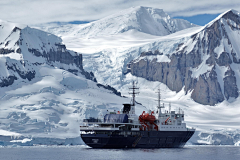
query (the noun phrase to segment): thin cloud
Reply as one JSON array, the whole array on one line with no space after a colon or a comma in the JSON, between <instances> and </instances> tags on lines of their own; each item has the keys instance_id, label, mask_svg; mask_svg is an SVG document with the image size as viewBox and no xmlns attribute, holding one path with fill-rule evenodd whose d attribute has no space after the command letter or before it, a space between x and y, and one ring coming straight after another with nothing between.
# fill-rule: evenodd
<instances>
[{"instance_id":1,"label":"thin cloud","mask_svg":"<svg viewBox=\"0 0 240 160\"><path fill-rule=\"evenodd\" d=\"M0 1L0 11L1 9L0 19L5 20L26 24L37 24L51 22L58 22L81 21L90 21L99 19L115 13L121 10L129 8L133 6L145 6L159 8L163 9L167 13L172 17L177 16L191 16L201 14L216 14L221 13L229 9L234 9L240 11L240 4L239 0L228 0L230 1L222 0L203 0L199 1L193 0L148 0L149 1L143 0L101 0L37 0L9 0L5 1Z\"/></svg>"}]
</instances>

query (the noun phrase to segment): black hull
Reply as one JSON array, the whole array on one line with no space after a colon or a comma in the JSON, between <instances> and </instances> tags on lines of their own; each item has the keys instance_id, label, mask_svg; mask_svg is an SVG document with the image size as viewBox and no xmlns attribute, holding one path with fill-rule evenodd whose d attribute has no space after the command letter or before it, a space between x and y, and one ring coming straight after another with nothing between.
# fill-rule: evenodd
<instances>
[{"instance_id":1,"label":"black hull","mask_svg":"<svg viewBox=\"0 0 240 160\"><path fill-rule=\"evenodd\" d=\"M114 132L110 132L106 134L81 134L81 136L83 140L86 144L87 145L93 148L180 148L184 146L187 141L191 138L194 133L194 131L140 131L136 132L127 132L121 133L117 132L116 135Z\"/></svg>"}]
</instances>

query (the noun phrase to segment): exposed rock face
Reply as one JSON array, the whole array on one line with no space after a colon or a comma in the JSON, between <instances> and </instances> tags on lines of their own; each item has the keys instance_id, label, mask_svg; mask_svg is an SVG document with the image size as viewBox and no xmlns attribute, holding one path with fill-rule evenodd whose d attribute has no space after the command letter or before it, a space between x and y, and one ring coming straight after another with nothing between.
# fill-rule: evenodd
<instances>
[{"instance_id":1,"label":"exposed rock face","mask_svg":"<svg viewBox=\"0 0 240 160\"><path fill-rule=\"evenodd\" d=\"M26 64L23 65L25 66L21 68L19 67L19 63L6 63L7 69L17 73L22 79L28 79L26 80L31 81L35 76L35 72L34 70L30 71L25 70L24 68L26 65Z\"/></svg>"},{"instance_id":2,"label":"exposed rock face","mask_svg":"<svg viewBox=\"0 0 240 160\"><path fill-rule=\"evenodd\" d=\"M13 84L14 80L16 80L18 79L14 76L10 76L8 77L7 77L3 79L1 79L0 86L1 87L5 87L9 86Z\"/></svg>"},{"instance_id":3,"label":"exposed rock face","mask_svg":"<svg viewBox=\"0 0 240 160\"><path fill-rule=\"evenodd\" d=\"M159 81L167 85L171 90L179 92L182 88L184 86L186 86L186 91L187 91L193 88L194 84L196 83L195 80L190 77L191 73L189 65L190 66L198 66L201 62L201 58L199 54L185 54L181 53L179 54L173 54L170 58L171 62L160 62L162 63L157 62L157 58L156 58L151 61L144 59L132 61L130 65L130 70L132 74L141 77L143 77L149 80L154 81Z\"/></svg>"},{"instance_id":4,"label":"exposed rock face","mask_svg":"<svg viewBox=\"0 0 240 160\"><path fill-rule=\"evenodd\" d=\"M3 54L7 54L13 52L14 52L14 50L4 49L5 48L0 48L0 54L5 55Z\"/></svg>"},{"instance_id":5,"label":"exposed rock face","mask_svg":"<svg viewBox=\"0 0 240 160\"><path fill-rule=\"evenodd\" d=\"M226 72L225 73L225 78L223 79L224 81L224 94L227 99L229 99L231 97L237 98L239 96L238 89L236 83L236 79L234 71L230 69Z\"/></svg>"},{"instance_id":6,"label":"exposed rock face","mask_svg":"<svg viewBox=\"0 0 240 160\"><path fill-rule=\"evenodd\" d=\"M105 86L101 84L97 84L98 87L102 87L109 90L113 91L113 93L119 96L121 96L121 93L119 92L114 88L108 85Z\"/></svg>"},{"instance_id":7,"label":"exposed rock face","mask_svg":"<svg viewBox=\"0 0 240 160\"><path fill-rule=\"evenodd\" d=\"M66 64L74 64L82 70L83 70L82 63L82 56L80 53L79 56L76 52L76 56L72 56L66 48L65 45L59 44L53 44L56 46L57 50L50 49L50 51L49 52L43 51L43 53L42 53L37 50L33 48L31 50L29 47L28 51L32 53L36 56L39 57L41 56L47 59L48 62L58 62Z\"/></svg>"},{"instance_id":8,"label":"exposed rock face","mask_svg":"<svg viewBox=\"0 0 240 160\"><path fill-rule=\"evenodd\" d=\"M222 52L222 53L218 59L216 59L216 63L220 66L227 66L231 64L232 62L231 57L230 59L229 53L226 52Z\"/></svg>"},{"instance_id":9,"label":"exposed rock face","mask_svg":"<svg viewBox=\"0 0 240 160\"><path fill-rule=\"evenodd\" d=\"M202 75L199 76L199 79L196 84L192 93L192 98L197 102L205 105L208 104L213 105L224 100L223 94L222 94L220 86L217 79L217 75L215 71L213 69L209 74L209 76L206 76L206 74Z\"/></svg>"},{"instance_id":10,"label":"exposed rock face","mask_svg":"<svg viewBox=\"0 0 240 160\"><path fill-rule=\"evenodd\" d=\"M230 65L235 65L240 63L240 52L237 48L235 40L233 34L239 35L235 32L240 30L240 18L237 12L233 10L230 10L222 15L213 22L209 24L199 32L194 34L185 42L180 44L173 54L167 55L161 54L157 51L150 52L152 51L142 53L140 57L132 61L128 65L128 72L136 76L145 78L151 81L159 81L167 85L172 90L178 92L184 88L186 94L191 91L191 96L193 100L199 103L207 105L214 105L220 102L224 101L224 99L228 100L230 97L235 98L239 97L238 91L236 75L237 70ZM168 56L168 61L158 61L157 55L160 56ZM152 57L156 56L156 58Z\"/></svg>"}]
</instances>

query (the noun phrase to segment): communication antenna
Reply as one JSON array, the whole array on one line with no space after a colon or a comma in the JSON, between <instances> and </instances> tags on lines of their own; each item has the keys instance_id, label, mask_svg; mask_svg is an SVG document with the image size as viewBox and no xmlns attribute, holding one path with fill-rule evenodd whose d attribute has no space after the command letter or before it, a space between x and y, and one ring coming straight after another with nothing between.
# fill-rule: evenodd
<instances>
[{"instance_id":1,"label":"communication antenna","mask_svg":"<svg viewBox=\"0 0 240 160\"><path fill-rule=\"evenodd\" d=\"M136 87L135 82L134 80L132 83L132 87L128 88L133 91L128 93L132 95L132 106L135 106L135 95L140 93L135 91L138 89L140 89Z\"/></svg>"}]
</instances>

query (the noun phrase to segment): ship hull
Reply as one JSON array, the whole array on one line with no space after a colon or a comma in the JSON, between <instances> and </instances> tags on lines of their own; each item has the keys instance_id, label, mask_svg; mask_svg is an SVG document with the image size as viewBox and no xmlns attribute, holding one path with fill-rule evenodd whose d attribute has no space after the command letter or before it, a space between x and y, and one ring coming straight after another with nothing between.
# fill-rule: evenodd
<instances>
[{"instance_id":1,"label":"ship hull","mask_svg":"<svg viewBox=\"0 0 240 160\"><path fill-rule=\"evenodd\" d=\"M186 143L192 136L194 133L194 131L142 131L134 132L128 131L130 132L108 132L110 133L105 132L105 134L81 134L81 136L83 140L86 144L87 145L93 148L179 148L183 147Z\"/></svg>"}]
</instances>

